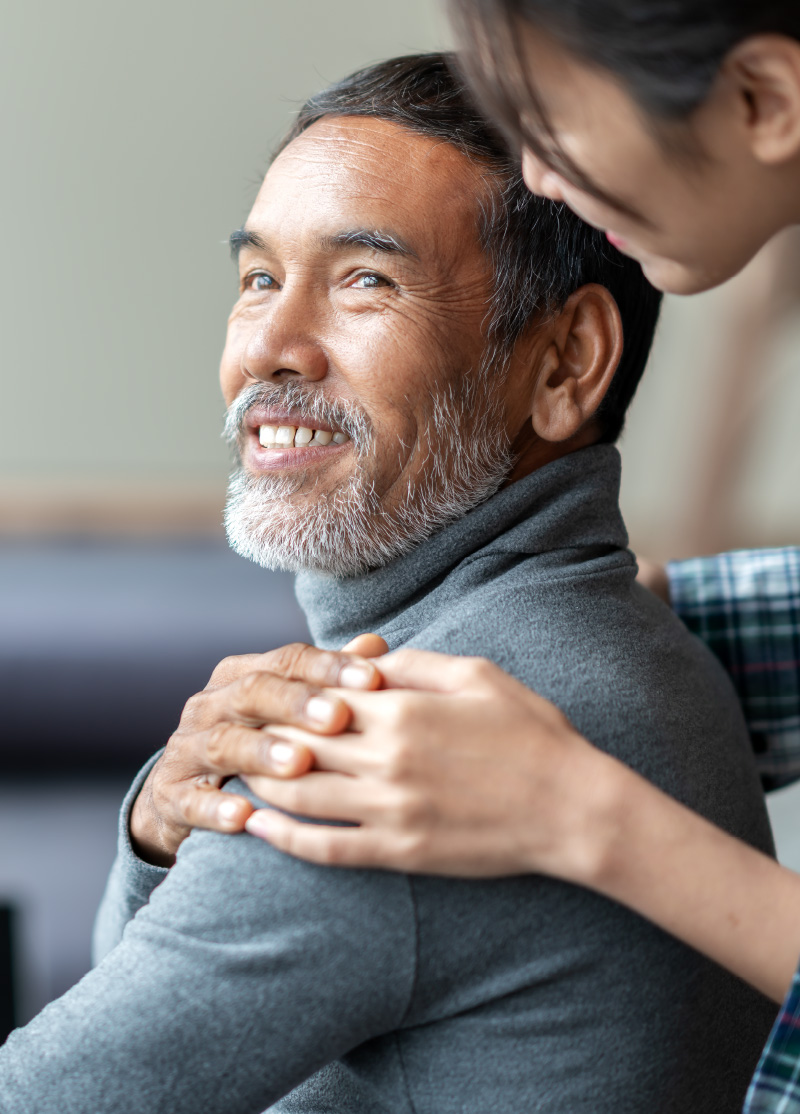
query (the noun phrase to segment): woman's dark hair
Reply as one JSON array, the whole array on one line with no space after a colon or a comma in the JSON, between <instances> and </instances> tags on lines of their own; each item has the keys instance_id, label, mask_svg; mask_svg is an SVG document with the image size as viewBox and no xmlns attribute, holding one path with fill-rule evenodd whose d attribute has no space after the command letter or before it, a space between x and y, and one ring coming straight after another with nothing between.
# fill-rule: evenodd
<instances>
[{"instance_id":1,"label":"woman's dark hair","mask_svg":"<svg viewBox=\"0 0 800 1114\"><path fill-rule=\"evenodd\" d=\"M615 298L621 314L625 343L620 364L599 413L603 441L617 440L648 358L662 297L647 281L638 264L617 252L602 234L584 223L564 206L531 195L523 182L518 158L512 155L502 135L478 111L456 69L454 56L435 53L400 57L360 70L311 98L300 111L279 151L319 120L333 116L356 116L378 118L452 145L485 169L487 196L476 198L480 240L492 263L494 286L487 332L500 366L527 326L540 315L559 310L575 290L589 282L605 286Z\"/></svg>"},{"instance_id":2,"label":"woman's dark hair","mask_svg":"<svg viewBox=\"0 0 800 1114\"><path fill-rule=\"evenodd\" d=\"M659 124L687 119L705 100L728 52L740 42L757 33L775 33L800 40L800 0L449 0L452 14L463 45L461 64L482 108L496 121L515 147L528 146L547 164L562 170L587 191L603 196L554 145L552 131L535 87L535 77L525 65L520 30L526 25L550 35L573 53L613 74L652 119L657 131Z\"/></svg>"}]
</instances>

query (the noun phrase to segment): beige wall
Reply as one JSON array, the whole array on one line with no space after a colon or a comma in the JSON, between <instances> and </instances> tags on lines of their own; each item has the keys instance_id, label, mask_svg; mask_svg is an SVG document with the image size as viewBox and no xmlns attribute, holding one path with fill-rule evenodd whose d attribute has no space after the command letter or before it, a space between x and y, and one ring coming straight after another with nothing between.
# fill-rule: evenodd
<instances>
[{"instance_id":1,"label":"beige wall","mask_svg":"<svg viewBox=\"0 0 800 1114\"><path fill-rule=\"evenodd\" d=\"M652 357L623 436L623 504L635 549L664 557L746 546L800 544L800 438L797 433L800 410L800 228L775 240L743 273L720 289L690 298L667 297Z\"/></svg>"},{"instance_id":2,"label":"beige wall","mask_svg":"<svg viewBox=\"0 0 800 1114\"><path fill-rule=\"evenodd\" d=\"M0 51L0 107L4 157L0 179L2 348L0 422L0 518L34 526L44 513L57 523L90 522L98 508L105 514L203 520L221 500L228 457L219 437L222 409L215 371L236 283L224 240L246 215L273 145L307 95L363 64L397 53L444 45L444 23L433 0L224 0L35 0L5 6Z\"/></svg>"},{"instance_id":3,"label":"beige wall","mask_svg":"<svg viewBox=\"0 0 800 1114\"><path fill-rule=\"evenodd\" d=\"M136 0L34 0L6 5L0 47L0 111L4 158L0 180L2 349L0 368L0 528L142 526L173 528L218 524L228 460L219 436L222 411L215 370L236 282L224 240L246 214L273 145L306 95L360 65L402 51L444 46L448 36L437 0ZM668 304L656 351L624 439L624 502L635 544L656 553L690 552L695 541L687 515L703 465L703 436L714 410L729 291ZM800 407L800 333L786 326L755 369L768 385L737 483L735 541L800 541L800 440L794 431Z\"/></svg>"}]
</instances>

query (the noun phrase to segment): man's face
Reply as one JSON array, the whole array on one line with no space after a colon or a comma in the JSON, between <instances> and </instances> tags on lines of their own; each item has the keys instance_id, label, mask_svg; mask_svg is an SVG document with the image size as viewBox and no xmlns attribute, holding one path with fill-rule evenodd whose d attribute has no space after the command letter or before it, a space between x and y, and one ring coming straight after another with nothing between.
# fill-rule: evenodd
<instances>
[{"instance_id":1,"label":"man's face","mask_svg":"<svg viewBox=\"0 0 800 1114\"><path fill-rule=\"evenodd\" d=\"M237 447L242 467L232 481L226 520L233 548L264 564L294 568L312 567L347 576L389 560L486 497L502 483L510 468L509 444L523 418L510 415L502 375L493 380L484 367L486 318L491 292L491 270L478 238L479 195L487 193L478 169L454 147L373 118L344 117L321 120L288 146L270 168L243 231L233 238L239 246L240 296L230 316L221 367L222 392L229 407L228 434Z\"/></svg>"}]
</instances>

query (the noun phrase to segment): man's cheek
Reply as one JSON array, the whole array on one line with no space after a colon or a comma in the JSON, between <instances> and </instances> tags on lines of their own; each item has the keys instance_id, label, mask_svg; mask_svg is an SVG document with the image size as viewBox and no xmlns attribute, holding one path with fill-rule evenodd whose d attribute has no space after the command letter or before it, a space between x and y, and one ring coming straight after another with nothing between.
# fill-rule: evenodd
<instances>
[{"instance_id":1,"label":"man's cheek","mask_svg":"<svg viewBox=\"0 0 800 1114\"><path fill-rule=\"evenodd\" d=\"M241 369L241 362L237 353L233 351L226 345L220 364L220 386L226 406L230 406L245 385L247 381Z\"/></svg>"}]
</instances>

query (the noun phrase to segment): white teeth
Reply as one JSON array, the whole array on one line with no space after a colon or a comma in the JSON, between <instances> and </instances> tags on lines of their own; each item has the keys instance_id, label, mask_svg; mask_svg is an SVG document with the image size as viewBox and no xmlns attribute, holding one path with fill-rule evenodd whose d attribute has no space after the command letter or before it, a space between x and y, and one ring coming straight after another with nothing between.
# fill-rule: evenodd
<instances>
[{"instance_id":1,"label":"white teeth","mask_svg":"<svg viewBox=\"0 0 800 1114\"><path fill-rule=\"evenodd\" d=\"M261 446L269 448L280 447L280 448L314 446L326 446L330 444L340 445L350 440L349 436L342 432L333 433L326 430L316 430L306 427L282 426L268 425L259 425L259 441Z\"/></svg>"}]
</instances>

